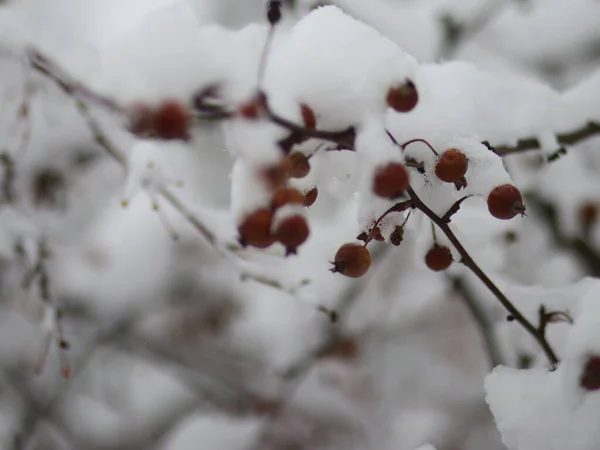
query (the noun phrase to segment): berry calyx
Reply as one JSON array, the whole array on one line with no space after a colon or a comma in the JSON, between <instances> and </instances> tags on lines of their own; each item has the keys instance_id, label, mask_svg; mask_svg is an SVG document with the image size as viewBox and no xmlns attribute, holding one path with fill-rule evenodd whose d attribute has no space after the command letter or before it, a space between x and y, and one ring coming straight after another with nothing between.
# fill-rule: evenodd
<instances>
[{"instance_id":1,"label":"berry calyx","mask_svg":"<svg viewBox=\"0 0 600 450\"><path fill-rule=\"evenodd\" d=\"M311 167L308 157L302 153L298 152L293 152L288 154L285 158L284 163L286 169L288 173L291 178L303 178L309 174Z\"/></svg>"},{"instance_id":2,"label":"berry calyx","mask_svg":"<svg viewBox=\"0 0 600 450\"><path fill-rule=\"evenodd\" d=\"M293 215L282 220L278 223L274 232L275 239L286 247L286 255L295 254L297 253L297 248L301 245L308 239L310 232L308 224L305 218L300 215Z\"/></svg>"},{"instance_id":3,"label":"berry calyx","mask_svg":"<svg viewBox=\"0 0 600 450\"><path fill-rule=\"evenodd\" d=\"M413 82L408 80L403 84L395 86L389 88L386 99L388 106L399 112L410 112L417 104L419 99L418 92Z\"/></svg>"},{"instance_id":4,"label":"berry calyx","mask_svg":"<svg viewBox=\"0 0 600 450\"><path fill-rule=\"evenodd\" d=\"M449 149L442 154L435 166L435 175L442 181L448 183L454 183L458 181L466 174L468 166L468 159L460 150L454 149Z\"/></svg>"},{"instance_id":5,"label":"berry calyx","mask_svg":"<svg viewBox=\"0 0 600 450\"><path fill-rule=\"evenodd\" d=\"M305 104L301 104L301 112L305 128L313 130L316 129L317 124L316 119L315 113L309 106Z\"/></svg>"},{"instance_id":6,"label":"berry calyx","mask_svg":"<svg viewBox=\"0 0 600 450\"><path fill-rule=\"evenodd\" d=\"M487 202L489 211L493 217L503 220L509 220L519 214L524 215L526 209L523 200L521 192L514 185L508 184L504 184L493 189L488 196Z\"/></svg>"},{"instance_id":7,"label":"berry calyx","mask_svg":"<svg viewBox=\"0 0 600 450\"><path fill-rule=\"evenodd\" d=\"M377 196L393 200L401 196L409 185L409 175L407 170L403 164L395 162L391 162L376 169L374 174L372 190Z\"/></svg>"},{"instance_id":8,"label":"berry calyx","mask_svg":"<svg viewBox=\"0 0 600 450\"><path fill-rule=\"evenodd\" d=\"M318 191L317 187L314 187L305 193L304 202L304 206L308 207L312 206L315 202L318 196Z\"/></svg>"},{"instance_id":9,"label":"berry calyx","mask_svg":"<svg viewBox=\"0 0 600 450\"><path fill-rule=\"evenodd\" d=\"M246 216L238 226L239 240L241 245L246 246L248 245L259 248L267 248L275 242L275 239L271 233L271 229L273 218L272 212L265 208L261 208Z\"/></svg>"},{"instance_id":10,"label":"berry calyx","mask_svg":"<svg viewBox=\"0 0 600 450\"><path fill-rule=\"evenodd\" d=\"M401 225L397 225L394 230L390 235L389 239L391 243L395 246L399 246L403 240L404 234L404 229Z\"/></svg>"},{"instance_id":11,"label":"berry calyx","mask_svg":"<svg viewBox=\"0 0 600 450\"><path fill-rule=\"evenodd\" d=\"M453 260L452 254L449 248L445 246L440 246L436 244L426 253L425 260L426 264L431 270L436 271L442 271L447 269L452 264Z\"/></svg>"},{"instance_id":12,"label":"berry calyx","mask_svg":"<svg viewBox=\"0 0 600 450\"><path fill-rule=\"evenodd\" d=\"M284 188L275 192L272 198L271 203L271 207L274 211L286 205L293 204L304 205L305 201L305 195L297 189L291 188Z\"/></svg>"},{"instance_id":13,"label":"berry calyx","mask_svg":"<svg viewBox=\"0 0 600 450\"><path fill-rule=\"evenodd\" d=\"M589 357L580 378L580 386L589 391L594 391L600 389L600 356L595 355Z\"/></svg>"},{"instance_id":14,"label":"berry calyx","mask_svg":"<svg viewBox=\"0 0 600 450\"><path fill-rule=\"evenodd\" d=\"M153 131L156 137L167 140L178 139L188 140L189 136L188 132L191 122L191 118L187 110L183 104L176 100L166 100L160 105L155 112L153 123Z\"/></svg>"},{"instance_id":15,"label":"berry calyx","mask_svg":"<svg viewBox=\"0 0 600 450\"><path fill-rule=\"evenodd\" d=\"M333 273L338 273L351 278L359 278L366 274L371 264L371 257L367 248L362 245L353 243L346 243L339 248L332 263L334 267L329 270Z\"/></svg>"}]
</instances>

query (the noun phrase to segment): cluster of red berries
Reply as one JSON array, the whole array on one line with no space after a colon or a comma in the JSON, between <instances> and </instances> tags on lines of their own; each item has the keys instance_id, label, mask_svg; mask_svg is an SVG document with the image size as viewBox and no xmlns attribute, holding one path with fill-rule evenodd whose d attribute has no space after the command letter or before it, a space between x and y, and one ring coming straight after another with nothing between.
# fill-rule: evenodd
<instances>
[{"instance_id":1,"label":"cluster of red berries","mask_svg":"<svg viewBox=\"0 0 600 450\"><path fill-rule=\"evenodd\" d=\"M191 116L187 108L180 101L172 99L168 99L163 101L158 105L154 107L143 103L135 104L131 109L129 115L130 122L129 129L133 134L143 137L156 138L166 140L176 140L174 139L188 140L190 136L189 131L191 124Z\"/></svg>"},{"instance_id":2,"label":"cluster of red berries","mask_svg":"<svg viewBox=\"0 0 600 450\"><path fill-rule=\"evenodd\" d=\"M247 245L259 248L266 248L279 241L286 249L286 255L297 253L297 249L308 239L310 232L308 222L299 208L312 206L317 199L318 191L316 187L304 192L289 186L286 182L291 178L304 178L310 171L310 163L307 156L298 152L292 152L285 157L280 164L265 170L262 174L263 179L272 192L270 204L251 213L244 217L238 228L239 240L242 245ZM283 208L289 206L297 208Z\"/></svg>"}]
</instances>

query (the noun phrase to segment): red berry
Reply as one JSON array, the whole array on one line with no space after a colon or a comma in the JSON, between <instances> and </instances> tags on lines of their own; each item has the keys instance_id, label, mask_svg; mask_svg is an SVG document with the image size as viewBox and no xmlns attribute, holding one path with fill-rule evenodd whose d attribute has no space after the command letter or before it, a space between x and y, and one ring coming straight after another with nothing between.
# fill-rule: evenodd
<instances>
[{"instance_id":1,"label":"red berry","mask_svg":"<svg viewBox=\"0 0 600 450\"><path fill-rule=\"evenodd\" d=\"M304 206L308 207L312 206L315 202L318 196L318 191L317 187L313 187L313 188L306 192L305 195Z\"/></svg>"},{"instance_id":2,"label":"red berry","mask_svg":"<svg viewBox=\"0 0 600 450\"><path fill-rule=\"evenodd\" d=\"M260 178L264 181L269 189L274 190L281 188L285 184L289 177L289 174L286 166L282 164L277 164L268 166L260 170L259 174Z\"/></svg>"},{"instance_id":3,"label":"red berry","mask_svg":"<svg viewBox=\"0 0 600 450\"><path fill-rule=\"evenodd\" d=\"M391 162L376 169L373 180L373 191L377 196L389 199L394 199L401 196L409 185L409 175L407 170L403 164L395 162Z\"/></svg>"},{"instance_id":4,"label":"red berry","mask_svg":"<svg viewBox=\"0 0 600 450\"><path fill-rule=\"evenodd\" d=\"M447 269L451 264L453 260L452 254L449 248L444 246L435 245L426 253L425 260L426 264L431 270L436 271L442 271Z\"/></svg>"},{"instance_id":5,"label":"red berry","mask_svg":"<svg viewBox=\"0 0 600 450\"><path fill-rule=\"evenodd\" d=\"M313 110L309 106L305 104L301 104L301 112L305 128L313 130L316 129L317 124L316 121L316 117Z\"/></svg>"},{"instance_id":6,"label":"red berry","mask_svg":"<svg viewBox=\"0 0 600 450\"><path fill-rule=\"evenodd\" d=\"M289 176L293 178L303 178L309 174L311 168L309 160L307 156L302 153L298 152L292 152L285 157L284 163L285 167L288 172Z\"/></svg>"},{"instance_id":7,"label":"red berry","mask_svg":"<svg viewBox=\"0 0 600 450\"><path fill-rule=\"evenodd\" d=\"M238 227L239 239L242 245L248 245L260 248L266 248L273 244L275 240L271 233L271 229L273 218L273 214L268 209L264 209L255 210L252 214L247 215Z\"/></svg>"},{"instance_id":8,"label":"red berry","mask_svg":"<svg viewBox=\"0 0 600 450\"><path fill-rule=\"evenodd\" d=\"M600 356L594 355L595 356L590 356L582 373L580 379L580 386L589 391L594 391L600 389Z\"/></svg>"},{"instance_id":9,"label":"red berry","mask_svg":"<svg viewBox=\"0 0 600 450\"><path fill-rule=\"evenodd\" d=\"M399 246L403 240L404 234L404 229L401 225L397 225L394 230L391 234L389 239L391 243L395 246Z\"/></svg>"},{"instance_id":10,"label":"red berry","mask_svg":"<svg viewBox=\"0 0 600 450\"><path fill-rule=\"evenodd\" d=\"M275 230L274 235L277 240L286 247L286 255L292 254L296 254L297 248L301 245L308 239L310 232L308 224L305 218L300 215L294 215L281 220L278 224Z\"/></svg>"},{"instance_id":11,"label":"red berry","mask_svg":"<svg viewBox=\"0 0 600 450\"><path fill-rule=\"evenodd\" d=\"M359 278L366 274L371 264L371 257L369 251L363 245L352 243L348 243L341 246L338 250L332 263L335 266L330 270L334 273L339 273L345 276L353 278Z\"/></svg>"},{"instance_id":12,"label":"red berry","mask_svg":"<svg viewBox=\"0 0 600 450\"><path fill-rule=\"evenodd\" d=\"M495 217L502 220L509 220L519 214L524 215L525 211L525 207L521 193L514 185L509 184L505 184L500 186L495 187L490 193L487 200L489 212Z\"/></svg>"},{"instance_id":13,"label":"red berry","mask_svg":"<svg viewBox=\"0 0 600 450\"><path fill-rule=\"evenodd\" d=\"M417 105L419 97L418 92L413 82L407 79L406 83L389 88L387 95L387 105L398 112L409 112Z\"/></svg>"},{"instance_id":14,"label":"red berry","mask_svg":"<svg viewBox=\"0 0 600 450\"><path fill-rule=\"evenodd\" d=\"M444 152L439 159L435 167L435 175L442 181L448 183L454 183L458 181L466 174L468 166L468 161L466 156L460 150L454 149L449 149Z\"/></svg>"},{"instance_id":15,"label":"red berry","mask_svg":"<svg viewBox=\"0 0 600 450\"><path fill-rule=\"evenodd\" d=\"M284 188L275 192L272 198L271 203L271 207L274 211L278 209L285 205L292 204L296 204L303 205L305 201L305 195L298 190L293 188Z\"/></svg>"},{"instance_id":16,"label":"red berry","mask_svg":"<svg viewBox=\"0 0 600 450\"><path fill-rule=\"evenodd\" d=\"M155 112L154 123L154 132L157 138L168 140L173 139L189 139L188 131L190 126L191 120L190 116L183 104L176 100L166 100L159 106Z\"/></svg>"}]
</instances>

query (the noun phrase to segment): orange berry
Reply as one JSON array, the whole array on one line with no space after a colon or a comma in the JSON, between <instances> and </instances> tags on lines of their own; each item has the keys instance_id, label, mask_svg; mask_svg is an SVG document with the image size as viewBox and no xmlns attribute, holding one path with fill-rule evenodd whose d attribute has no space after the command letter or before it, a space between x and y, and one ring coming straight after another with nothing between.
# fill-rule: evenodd
<instances>
[{"instance_id":1,"label":"orange berry","mask_svg":"<svg viewBox=\"0 0 600 450\"><path fill-rule=\"evenodd\" d=\"M278 241L286 247L286 255L297 253L297 248L301 245L308 239L310 232L308 224L305 218L300 215L294 215L281 220L278 224L275 230L274 235L277 241Z\"/></svg>"},{"instance_id":2,"label":"orange berry","mask_svg":"<svg viewBox=\"0 0 600 450\"><path fill-rule=\"evenodd\" d=\"M362 245L353 243L346 243L339 248L332 263L334 266L330 271L334 273L338 273L351 278L359 278L366 274L371 264L371 257L367 248Z\"/></svg>"},{"instance_id":3,"label":"orange berry","mask_svg":"<svg viewBox=\"0 0 600 450\"><path fill-rule=\"evenodd\" d=\"M468 161L466 156L460 150L454 149L449 149L444 152L439 159L435 167L435 175L442 181L448 183L454 183L458 181L466 174L468 166Z\"/></svg>"},{"instance_id":4,"label":"orange berry","mask_svg":"<svg viewBox=\"0 0 600 450\"><path fill-rule=\"evenodd\" d=\"M409 185L409 175L407 170L403 164L395 162L391 162L376 169L373 180L373 191L377 196L393 200L401 196Z\"/></svg>"},{"instance_id":5,"label":"orange berry","mask_svg":"<svg viewBox=\"0 0 600 450\"><path fill-rule=\"evenodd\" d=\"M445 246L440 246L436 244L426 253L425 260L426 264L431 270L436 271L442 271L447 269L451 264L453 260L452 254L449 248Z\"/></svg>"},{"instance_id":6,"label":"orange berry","mask_svg":"<svg viewBox=\"0 0 600 450\"><path fill-rule=\"evenodd\" d=\"M308 175L311 169L310 161L307 156L302 153L298 152L292 152L285 157L284 164L288 172L290 177L295 178L303 178Z\"/></svg>"},{"instance_id":7,"label":"orange berry","mask_svg":"<svg viewBox=\"0 0 600 450\"><path fill-rule=\"evenodd\" d=\"M318 191L317 187L313 187L313 188L306 192L305 195L304 206L308 207L312 206L315 202L318 196Z\"/></svg>"},{"instance_id":8,"label":"orange berry","mask_svg":"<svg viewBox=\"0 0 600 450\"><path fill-rule=\"evenodd\" d=\"M284 188L275 192L272 198L271 203L271 207L274 211L278 209L285 205L292 204L296 204L303 205L305 201L305 195L298 190L293 188Z\"/></svg>"},{"instance_id":9,"label":"orange berry","mask_svg":"<svg viewBox=\"0 0 600 450\"><path fill-rule=\"evenodd\" d=\"M316 129L316 117L313 110L309 106L305 104L301 104L301 112L305 128L313 130Z\"/></svg>"},{"instance_id":10,"label":"orange berry","mask_svg":"<svg viewBox=\"0 0 600 450\"><path fill-rule=\"evenodd\" d=\"M524 215L525 211L525 207L521 193L514 185L509 184L506 184L495 187L490 193L487 200L489 212L495 217L502 220L509 220L519 214Z\"/></svg>"},{"instance_id":11,"label":"orange berry","mask_svg":"<svg viewBox=\"0 0 600 450\"><path fill-rule=\"evenodd\" d=\"M418 92L413 82L408 80L403 84L391 87L390 87L387 94L387 105L398 112L410 112L417 104L419 99Z\"/></svg>"},{"instance_id":12,"label":"orange berry","mask_svg":"<svg viewBox=\"0 0 600 450\"><path fill-rule=\"evenodd\" d=\"M273 244L275 240L271 233L271 229L273 218L272 212L264 208L255 211L252 213L246 216L238 227L239 239L241 244L245 246L248 245L260 248L266 248Z\"/></svg>"},{"instance_id":13,"label":"orange berry","mask_svg":"<svg viewBox=\"0 0 600 450\"><path fill-rule=\"evenodd\" d=\"M189 114L184 105L180 102L176 100L166 100L155 111L153 131L158 138L167 140L176 139L189 139L188 131L191 123L191 119Z\"/></svg>"}]
</instances>

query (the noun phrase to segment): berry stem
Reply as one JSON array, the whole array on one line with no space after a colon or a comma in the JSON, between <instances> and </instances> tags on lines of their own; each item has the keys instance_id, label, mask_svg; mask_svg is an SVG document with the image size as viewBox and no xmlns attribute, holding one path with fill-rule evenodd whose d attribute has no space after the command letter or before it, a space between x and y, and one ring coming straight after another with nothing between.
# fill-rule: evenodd
<instances>
[{"instance_id":1,"label":"berry stem","mask_svg":"<svg viewBox=\"0 0 600 450\"><path fill-rule=\"evenodd\" d=\"M473 259L450 228L448 224L428 207L417 195L410 186L406 191L411 198L413 206L421 211L443 232L459 253L462 259L462 263L471 270L499 301L502 305L527 332L537 341L554 368L560 362L554 351L547 340L544 332L533 325L514 305Z\"/></svg>"}]
</instances>

